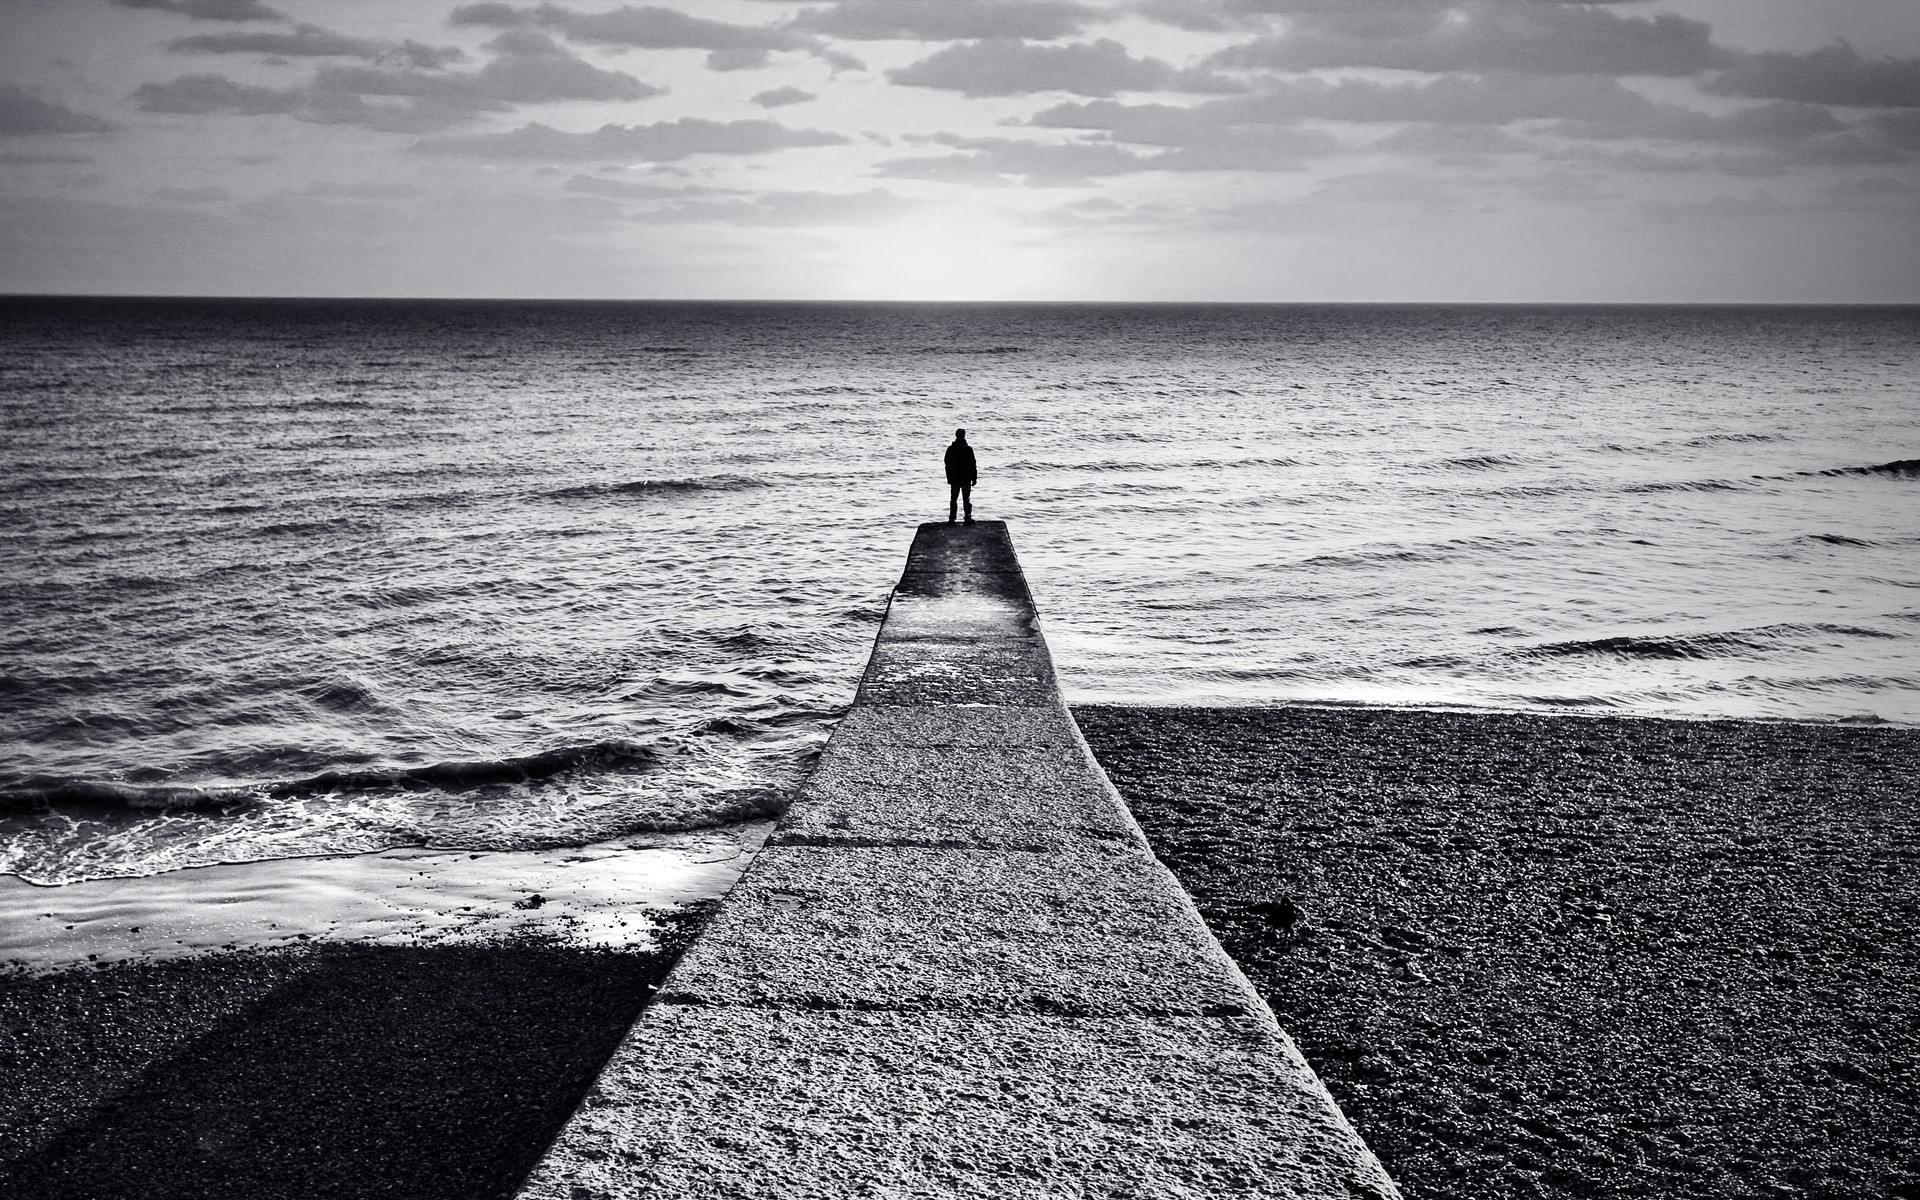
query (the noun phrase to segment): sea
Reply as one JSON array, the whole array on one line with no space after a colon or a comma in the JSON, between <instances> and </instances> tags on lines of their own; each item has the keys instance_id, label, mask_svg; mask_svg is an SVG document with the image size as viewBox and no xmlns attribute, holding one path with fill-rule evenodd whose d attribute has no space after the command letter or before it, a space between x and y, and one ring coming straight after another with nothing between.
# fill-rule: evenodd
<instances>
[{"instance_id":1,"label":"sea","mask_svg":"<svg viewBox=\"0 0 1920 1200\"><path fill-rule=\"evenodd\" d=\"M977 514L1009 521L1070 703L1335 704L1818 722L1920 724L1920 307L775 303L1 298L0 871L51 922L61 889L269 862L467 863L483 908L489 872L506 862L598 863L622 847L737 864L816 756L853 691L918 522L946 518L942 450L962 426L980 459Z\"/></svg>"}]
</instances>

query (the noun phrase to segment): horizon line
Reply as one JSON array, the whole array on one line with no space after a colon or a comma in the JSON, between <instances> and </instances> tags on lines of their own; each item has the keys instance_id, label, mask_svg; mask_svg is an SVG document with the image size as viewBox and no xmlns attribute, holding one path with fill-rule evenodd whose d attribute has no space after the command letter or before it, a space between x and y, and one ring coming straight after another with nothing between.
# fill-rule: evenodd
<instances>
[{"instance_id":1,"label":"horizon line","mask_svg":"<svg viewBox=\"0 0 1920 1200\"><path fill-rule=\"evenodd\" d=\"M461 303L827 305L1021 306L1303 307L1312 306L1391 307L1544 307L1889 308L1920 307L1920 298L1891 300L1487 300L1295 299L1289 300L1207 299L993 299L762 297L672 297L460 295L405 295L250 293L15 292L0 290L0 301L51 300L336 301L340 302Z\"/></svg>"}]
</instances>

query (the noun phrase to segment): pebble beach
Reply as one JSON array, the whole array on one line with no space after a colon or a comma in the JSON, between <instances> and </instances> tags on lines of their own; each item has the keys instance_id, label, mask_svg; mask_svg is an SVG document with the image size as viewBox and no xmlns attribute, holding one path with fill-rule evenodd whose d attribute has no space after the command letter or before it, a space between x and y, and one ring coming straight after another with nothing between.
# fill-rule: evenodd
<instances>
[{"instance_id":1,"label":"pebble beach","mask_svg":"<svg viewBox=\"0 0 1920 1200\"><path fill-rule=\"evenodd\" d=\"M77 968L0 980L0 1194L43 1200L201 1198L406 1197L410 1200L491 1200L509 1197L583 1095L707 909L693 904L665 922L652 948L591 949L524 932L486 944L400 946L339 942Z\"/></svg>"},{"instance_id":2,"label":"pebble beach","mask_svg":"<svg viewBox=\"0 0 1920 1200\"><path fill-rule=\"evenodd\" d=\"M1813 1197L1853 1200L1920 1197L1920 1033L1920 888L1913 869L1920 852L1920 734L1910 729L1291 707L1234 709L1077 708L1086 737L1154 845L1407 1195L1432 1199Z\"/></svg>"},{"instance_id":3,"label":"pebble beach","mask_svg":"<svg viewBox=\"0 0 1920 1200\"><path fill-rule=\"evenodd\" d=\"M1908 729L1326 708L1077 708L1076 715L1102 764L1215 930L1408 1195L1426 1197L1915 1197L1920 1187L1913 1131L1920 1102L1920 884L1920 806L1906 785L1920 768L1920 734ZM486 946L401 947L335 943L18 975L0 984L0 1179L13 1194L41 1197L510 1196L701 919L693 905L648 949L581 949L520 934Z\"/></svg>"}]
</instances>

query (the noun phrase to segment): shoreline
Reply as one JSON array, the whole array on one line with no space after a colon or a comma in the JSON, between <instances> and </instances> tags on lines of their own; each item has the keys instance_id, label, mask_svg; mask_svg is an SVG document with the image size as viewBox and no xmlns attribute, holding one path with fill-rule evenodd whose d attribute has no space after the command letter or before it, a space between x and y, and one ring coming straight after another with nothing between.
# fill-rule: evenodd
<instances>
[{"instance_id":1,"label":"shoreline","mask_svg":"<svg viewBox=\"0 0 1920 1200\"><path fill-rule=\"evenodd\" d=\"M1331 706L1181 708L1073 705L1075 718L1155 848L1408 1194L1436 1197L1906 1197L1920 1194L1920 1164L1905 1135L1920 1114L1920 1037L1902 1014L1920 1009L1920 885L1906 868L1920 853L1920 804L1893 786L1920 773L1920 734L1900 727L1474 713ZM511 1196L705 914L699 906L674 911L657 950L583 949L527 934L480 945L418 946L330 943L101 965L0 981L0 1182L33 1196ZM1285 895L1303 915L1284 932L1258 904Z\"/></svg>"},{"instance_id":2,"label":"shoreline","mask_svg":"<svg viewBox=\"0 0 1920 1200\"><path fill-rule=\"evenodd\" d=\"M1121 697L1067 700L1070 711L1120 709L1150 712L1198 710L1265 711L1292 709L1446 714L1472 716L1645 721L1724 725L1785 725L1818 728L1920 730L1920 719L1906 721L1865 714L1840 717L1800 717L1760 715L1664 713L1549 705L1528 708L1423 701L1400 704L1371 700L1295 698L1211 698L1152 701Z\"/></svg>"},{"instance_id":3,"label":"shoreline","mask_svg":"<svg viewBox=\"0 0 1920 1200\"><path fill-rule=\"evenodd\" d=\"M652 914L725 895L773 826L770 818L673 834L640 834L555 849L486 851L421 847L197 865L150 874L43 884L15 875L0 875L0 979L102 962L150 961L217 950L266 950L309 943L428 945L486 943L524 931L581 946L646 947L651 939Z\"/></svg>"}]
</instances>

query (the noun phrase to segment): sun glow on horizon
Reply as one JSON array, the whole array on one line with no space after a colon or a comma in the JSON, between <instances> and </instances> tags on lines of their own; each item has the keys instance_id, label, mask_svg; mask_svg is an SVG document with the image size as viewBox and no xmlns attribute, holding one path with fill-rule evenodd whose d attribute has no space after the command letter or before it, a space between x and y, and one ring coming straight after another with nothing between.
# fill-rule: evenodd
<instances>
[{"instance_id":1,"label":"sun glow on horizon","mask_svg":"<svg viewBox=\"0 0 1920 1200\"><path fill-rule=\"evenodd\" d=\"M1037 243L1004 212L972 205L943 207L854 232L846 239L836 292L846 299L954 301L1046 299L1058 293L1064 277L1058 257L1050 247Z\"/></svg>"}]
</instances>

